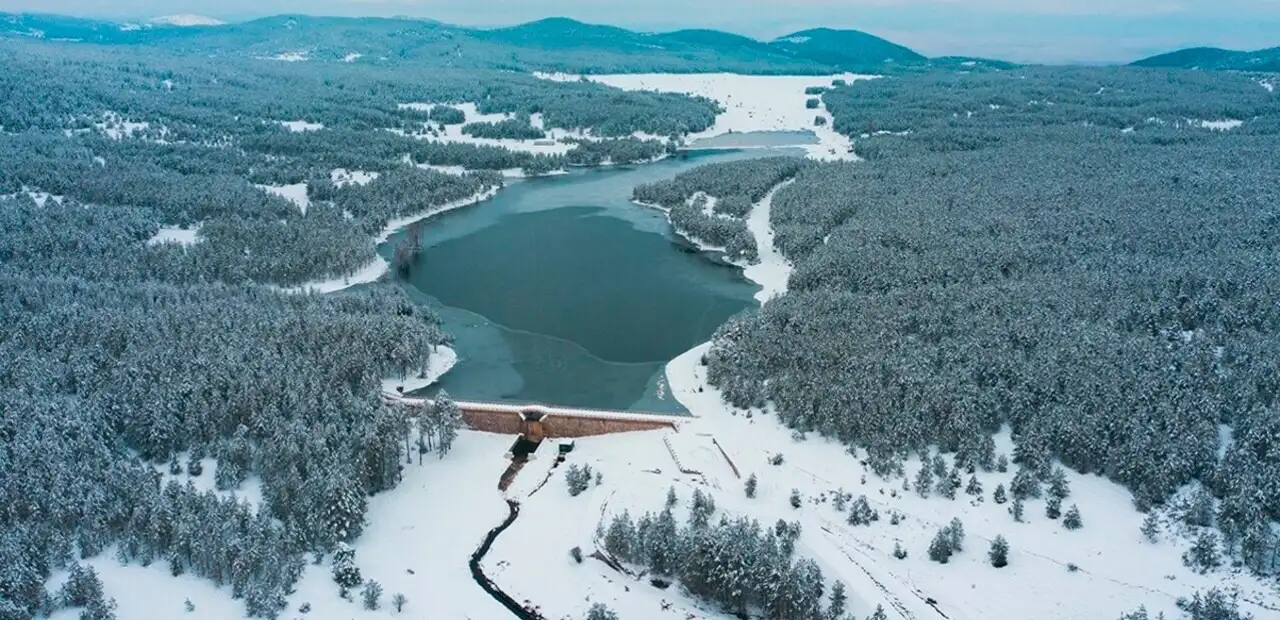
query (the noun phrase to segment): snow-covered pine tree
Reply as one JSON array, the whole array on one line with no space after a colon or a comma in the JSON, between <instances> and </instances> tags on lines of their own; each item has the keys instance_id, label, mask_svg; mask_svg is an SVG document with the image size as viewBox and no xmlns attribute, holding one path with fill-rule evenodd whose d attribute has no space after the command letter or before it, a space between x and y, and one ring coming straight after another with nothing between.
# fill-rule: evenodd
<instances>
[{"instance_id":1,"label":"snow-covered pine tree","mask_svg":"<svg viewBox=\"0 0 1280 620\"><path fill-rule=\"evenodd\" d=\"M437 394L434 402L439 422L439 432L440 458L444 457L451 449L463 422L460 410L455 402L449 396L445 390L441 389Z\"/></svg>"},{"instance_id":2,"label":"snow-covered pine tree","mask_svg":"<svg viewBox=\"0 0 1280 620\"><path fill-rule=\"evenodd\" d=\"M884 610L882 605L878 604L876 608L872 615L868 616L867 620L888 620L886 612Z\"/></svg>"},{"instance_id":3,"label":"snow-covered pine tree","mask_svg":"<svg viewBox=\"0 0 1280 620\"><path fill-rule=\"evenodd\" d=\"M1020 467L1016 473L1012 481L1009 489L1014 498L1021 499L1038 498L1041 494L1040 484L1035 475L1028 467Z\"/></svg>"},{"instance_id":4,"label":"snow-covered pine tree","mask_svg":"<svg viewBox=\"0 0 1280 620\"><path fill-rule=\"evenodd\" d=\"M963 551L965 535L963 525L959 518L953 518L946 528L951 548L956 553Z\"/></svg>"},{"instance_id":5,"label":"snow-covered pine tree","mask_svg":"<svg viewBox=\"0 0 1280 620\"><path fill-rule=\"evenodd\" d=\"M993 501L997 504L1003 504L1008 500L1004 484L999 482L993 493Z\"/></svg>"},{"instance_id":6,"label":"snow-covered pine tree","mask_svg":"<svg viewBox=\"0 0 1280 620\"><path fill-rule=\"evenodd\" d=\"M914 483L917 493L924 498L928 498L934 482L934 475L929 463L923 462L921 468L918 472L915 478Z\"/></svg>"},{"instance_id":7,"label":"snow-covered pine tree","mask_svg":"<svg viewBox=\"0 0 1280 620\"><path fill-rule=\"evenodd\" d=\"M614 518L608 528L604 541L605 550L620 560L627 562L633 561L635 557L635 549L637 540L636 529L631 517L626 510Z\"/></svg>"},{"instance_id":8,"label":"snow-covered pine tree","mask_svg":"<svg viewBox=\"0 0 1280 620\"><path fill-rule=\"evenodd\" d=\"M844 584L838 580L833 583L827 608L825 618L828 620L844 620L847 606L847 597Z\"/></svg>"},{"instance_id":9,"label":"snow-covered pine tree","mask_svg":"<svg viewBox=\"0 0 1280 620\"><path fill-rule=\"evenodd\" d=\"M716 506L713 498L708 494L703 493L700 489L695 489L691 502L690 514L689 518L691 527L706 527L709 523L711 515L715 512Z\"/></svg>"},{"instance_id":10,"label":"snow-covered pine tree","mask_svg":"<svg viewBox=\"0 0 1280 620\"><path fill-rule=\"evenodd\" d=\"M380 608L380 598L384 590L378 581L370 579L365 585L361 593L364 609L369 610L376 610Z\"/></svg>"},{"instance_id":11,"label":"snow-covered pine tree","mask_svg":"<svg viewBox=\"0 0 1280 620\"><path fill-rule=\"evenodd\" d=\"M1080 512L1077 506L1073 503L1063 517L1063 526L1069 530L1075 530L1080 529L1083 525Z\"/></svg>"},{"instance_id":12,"label":"snow-covered pine tree","mask_svg":"<svg viewBox=\"0 0 1280 620\"><path fill-rule=\"evenodd\" d=\"M1010 514L1011 514L1016 522L1024 522L1024 501L1021 499L1015 499L1009 509Z\"/></svg>"},{"instance_id":13,"label":"snow-covered pine tree","mask_svg":"<svg viewBox=\"0 0 1280 620\"><path fill-rule=\"evenodd\" d=\"M982 496L984 492L981 482L977 479L976 475L971 475L967 483L965 490L966 494L973 496Z\"/></svg>"},{"instance_id":14,"label":"snow-covered pine tree","mask_svg":"<svg viewBox=\"0 0 1280 620\"><path fill-rule=\"evenodd\" d=\"M894 549L892 553L895 558L900 559L904 559L908 557L908 553L905 548L902 547L900 541L895 541L895 545Z\"/></svg>"},{"instance_id":15,"label":"snow-covered pine tree","mask_svg":"<svg viewBox=\"0 0 1280 620\"><path fill-rule=\"evenodd\" d=\"M756 496L758 481L756 476L753 472L747 479L744 484L744 491L747 498L753 498Z\"/></svg>"},{"instance_id":16,"label":"snow-covered pine tree","mask_svg":"<svg viewBox=\"0 0 1280 620\"><path fill-rule=\"evenodd\" d=\"M1046 501L1046 510L1045 514L1048 519L1055 520L1061 516L1061 501L1058 497L1051 495Z\"/></svg>"},{"instance_id":17,"label":"snow-covered pine tree","mask_svg":"<svg viewBox=\"0 0 1280 620\"><path fill-rule=\"evenodd\" d=\"M938 479L937 488L940 495L948 499L954 500L961 485L961 476L958 469L954 468Z\"/></svg>"},{"instance_id":18,"label":"snow-covered pine tree","mask_svg":"<svg viewBox=\"0 0 1280 620\"><path fill-rule=\"evenodd\" d=\"M678 503L678 497L673 486L669 486L668 492L665 499L664 508L673 509Z\"/></svg>"},{"instance_id":19,"label":"snow-covered pine tree","mask_svg":"<svg viewBox=\"0 0 1280 620\"><path fill-rule=\"evenodd\" d=\"M589 609L585 620L619 620L617 614L602 603L593 603Z\"/></svg>"},{"instance_id":20,"label":"snow-covered pine tree","mask_svg":"<svg viewBox=\"0 0 1280 620\"><path fill-rule=\"evenodd\" d=\"M344 595L350 589L360 585L363 581L359 568L355 565L355 550L345 543L340 542L335 550L332 561L331 570L332 577Z\"/></svg>"},{"instance_id":21,"label":"snow-covered pine tree","mask_svg":"<svg viewBox=\"0 0 1280 620\"><path fill-rule=\"evenodd\" d=\"M402 612L403 609L407 602L407 598L403 593L397 592L391 597L391 604L397 613Z\"/></svg>"},{"instance_id":22,"label":"snow-covered pine tree","mask_svg":"<svg viewBox=\"0 0 1280 620\"><path fill-rule=\"evenodd\" d=\"M951 546L951 537L949 534L948 529L944 527L936 533L928 549L928 557L933 561L944 564L948 563L954 551Z\"/></svg>"},{"instance_id":23,"label":"snow-covered pine tree","mask_svg":"<svg viewBox=\"0 0 1280 620\"><path fill-rule=\"evenodd\" d=\"M1008 457L1004 454L1000 454L996 461L996 471L1000 473L1007 473L1009 465L1009 461Z\"/></svg>"},{"instance_id":24,"label":"snow-covered pine tree","mask_svg":"<svg viewBox=\"0 0 1280 620\"><path fill-rule=\"evenodd\" d=\"M1159 524L1155 509L1148 512L1143 522L1140 530L1145 540L1151 543L1157 542L1159 534Z\"/></svg>"},{"instance_id":25,"label":"snow-covered pine tree","mask_svg":"<svg viewBox=\"0 0 1280 620\"><path fill-rule=\"evenodd\" d=\"M1059 501L1064 500L1070 495L1070 486L1065 472L1061 466L1053 468L1048 481L1049 486L1048 491L1049 496L1058 499Z\"/></svg>"},{"instance_id":26,"label":"snow-covered pine tree","mask_svg":"<svg viewBox=\"0 0 1280 620\"><path fill-rule=\"evenodd\" d=\"M1212 571L1221 565L1218 536L1212 531L1204 530L1196 539L1190 549L1185 552L1182 557L1184 565L1202 574Z\"/></svg>"},{"instance_id":27,"label":"snow-covered pine tree","mask_svg":"<svg viewBox=\"0 0 1280 620\"><path fill-rule=\"evenodd\" d=\"M992 541L988 555L991 565L996 568L1001 568L1007 566L1009 546L1007 540L1001 535L999 535Z\"/></svg>"},{"instance_id":28,"label":"snow-covered pine tree","mask_svg":"<svg viewBox=\"0 0 1280 620\"><path fill-rule=\"evenodd\" d=\"M853 501L849 508L849 513L847 519L848 524L856 526L862 526L869 525L874 521L878 520L878 514L870 505L865 495L861 495Z\"/></svg>"},{"instance_id":29,"label":"snow-covered pine tree","mask_svg":"<svg viewBox=\"0 0 1280 620\"><path fill-rule=\"evenodd\" d=\"M799 509L802 504L802 499L799 491L797 488L793 488L790 493L789 500L790 505L795 509Z\"/></svg>"}]
</instances>

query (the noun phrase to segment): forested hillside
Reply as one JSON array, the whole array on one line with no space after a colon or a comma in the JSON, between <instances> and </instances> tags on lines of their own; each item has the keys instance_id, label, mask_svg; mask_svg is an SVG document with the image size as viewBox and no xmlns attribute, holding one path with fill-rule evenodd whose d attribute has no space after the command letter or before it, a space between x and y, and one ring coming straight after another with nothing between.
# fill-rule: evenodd
<instances>
[{"instance_id":1,"label":"forested hillside","mask_svg":"<svg viewBox=\"0 0 1280 620\"><path fill-rule=\"evenodd\" d=\"M726 71L756 74L826 74L844 71L890 71L927 65L927 59L913 51L870 34L852 30L814 29L767 42L715 30L683 30L661 33L638 32L611 26L588 24L565 18L550 18L511 27L487 29L457 26L428 20L283 15L212 27L177 28L150 24L141 26L55 16L0 13L0 35L79 41L154 49L169 54L239 58L269 58L376 65L424 63L462 68L583 73L688 72Z\"/></svg>"},{"instance_id":2,"label":"forested hillside","mask_svg":"<svg viewBox=\"0 0 1280 620\"><path fill-rule=\"evenodd\" d=\"M868 451L871 465L885 476L900 474L904 458L935 445L974 467L990 467L991 435L1004 424L1012 427L1018 466L1045 478L1055 458L1080 471L1102 475L1129 487L1140 510L1162 503L1183 485L1199 482L1218 498L1207 521L1219 527L1222 550L1254 570L1269 574L1277 568L1277 542L1268 523L1280 519L1280 461L1271 447L1277 433L1280 271L1275 270L1280 163L1271 153L1280 134L1280 101L1245 75L1127 69L1036 69L966 75L936 74L878 80L824 94L838 129L853 136L864 162L809 165L775 195L771 216L777 246L795 265L787 295L722 327L707 358L711 380L738 406L774 405L780 418L797 430L816 430Z\"/></svg>"},{"instance_id":3,"label":"forested hillside","mask_svg":"<svg viewBox=\"0 0 1280 620\"><path fill-rule=\"evenodd\" d=\"M1152 68L1175 68L1217 70L1274 72L1280 71L1280 47L1251 51L1228 50L1219 48L1198 47L1182 49L1134 61L1133 66Z\"/></svg>"},{"instance_id":4,"label":"forested hillside","mask_svg":"<svg viewBox=\"0 0 1280 620\"><path fill-rule=\"evenodd\" d=\"M424 372L437 346L450 342L436 316L387 283L327 296L283 294L276 288L347 276L376 259L374 242L391 220L416 215L497 189L504 169L536 174L579 164L646 159L665 152L665 142L631 138L638 131L665 136L706 129L715 117L713 102L679 95L626 92L592 83L558 83L515 74L405 63L383 66L186 57L143 47L1 39L0 86L6 101L0 114L0 487L0 618L31 618L78 606L88 618L109 619L114 611L93 571L74 562L106 552L125 563L164 563L173 574L189 573L230 589L252 616L277 617L307 561L360 534L370 495L397 486L411 433L422 440L415 451L448 450L458 419L445 408L425 412L412 430L403 410L382 405L380 379ZM476 103L481 114L505 113L584 137L561 155L414 138L441 134L458 116L409 104ZM49 591L48 580L59 569L73 575L62 591ZM428 166L459 166L468 173L443 173ZM198 485L161 480L181 475Z\"/></svg>"}]
</instances>

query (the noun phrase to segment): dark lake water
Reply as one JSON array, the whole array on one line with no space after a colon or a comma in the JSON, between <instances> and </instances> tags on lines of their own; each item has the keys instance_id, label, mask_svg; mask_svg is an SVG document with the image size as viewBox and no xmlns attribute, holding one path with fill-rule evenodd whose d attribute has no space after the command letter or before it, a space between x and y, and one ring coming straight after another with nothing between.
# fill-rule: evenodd
<instances>
[{"instance_id":1,"label":"dark lake water","mask_svg":"<svg viewBox=\"0 0 1280 620\"><path fill-rule=\"evenodd\" d=\"M661 372L668 361L705 340L730 317L754 305L753 295L759 288L743 278L739 269L710 260L673 235L662 213L629 202L634 185L670 177L702 163L776 154L758 150L701 152L642 166L577 170L568 175L512 182L492 200L428 219L422 226L422 251L404 285L415 299L436 309L454 340L460 361L430 392L442 386L458 399L500 400L623 409L682 411L666 390ZM379 250L387 257L402 235L396 234Z\"/></svg>"}]
</instances>

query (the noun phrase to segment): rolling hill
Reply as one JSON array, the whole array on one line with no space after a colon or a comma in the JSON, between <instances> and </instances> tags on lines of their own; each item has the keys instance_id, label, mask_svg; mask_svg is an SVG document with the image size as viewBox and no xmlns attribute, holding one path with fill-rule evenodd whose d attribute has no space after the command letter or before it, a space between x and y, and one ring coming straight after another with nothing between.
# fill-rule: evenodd
<instances>
[{"instance_id":1,"label":"rolling hill","mask_svg":"<svg viewBox=\"0 0 1280 620\"><path fill-rule=\"evenodd\" d=\"M855 30L818 29L801 31L769 43L718 30L693 29L651 34L557 17L510 27L487 29L454 26L428 20L392 18L345 18L286 15L216 26L208 19L172 19L146 24L126 24L49 15L0 14L0 37L24 37L118 45L162 45L168 53L235 55L264 58L303 53L308 60L338 60L358 54L362 62L397 62L428 61L449 66L592 73L627 72L707 72L820 74L841 71L887 71L928 65L925 57L901 45Z\"/></svg>"},{"instance_id":2,"label":"rolling hill","mask_svg":"<svg viewBox=\"0 0 1280 620\"><path fill-rule=\"evenodd\" d=\"M1155 68L1172 68L1218 70L1261 71L1275 72L1280 71L1280 47L1251 51L1239 51L1208 47L1198 47L1178 50L1150 57L1134 62L1132 66Z\"/></svg>"}]
</instances>

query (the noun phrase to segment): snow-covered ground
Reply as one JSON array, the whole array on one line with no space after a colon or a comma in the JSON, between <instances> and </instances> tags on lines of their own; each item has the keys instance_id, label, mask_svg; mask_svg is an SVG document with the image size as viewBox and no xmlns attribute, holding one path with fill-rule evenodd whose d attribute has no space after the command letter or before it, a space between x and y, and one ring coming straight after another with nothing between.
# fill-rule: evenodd
<instances>
[{"instance_id":1,"label":"snow-covered ground","mask_svg":"<svg viewBox=\"0 0 1280 620\"><path fill-rule=\"evenodd\" d=\"M770 221L770 217L773 197L780 188L794 181L789 180L772 189L759 203L754 205L747 218L747 226L757 242L758 262L744 267L744 276L761 286L761 290L754 297L762 304L772 298L785 293L793 266L773 245L774 234Z\"/></svg>"},{"instance_id":2,"label":"snow-covered ground","mask_svg":"<svg viewBox=\"0 0 1280 620\"><path fill-rule=\"evenodd\" d=\"M301 183L286 185L254 185L259 189L271 194L287 199L294 203L299 209L301 213L305 215L310 204L307 189L307 184L303 182Z\"/></svg>"},{"instance_id":3,"label":"snow-covered ground","mask_svg":"<svg viewBox=\"0 0 1280 620\"><path fill-rule=\"evenodd\" d=\"M121 115L115 112L108 111L104 113L100 122L95 123L95 127L101 132L112 139L117 140L132 136L134 133L148 129L151 125L147 122L132 122L127 120Z\"/></svg>"},{"instance_id":4,"label":"snow-covered ground","mask_svg":"<svg viewBox=\"0 0 1280 620\"><path fill-rule=\"evenodd\" d=\"M802 144L809 156L819 159L854 159L849 138L834 131L830 114L821 103L817 109L806 108L807 99L821 96L805 95L807 87L831 87L833 80L843 80L847 83L879 77L846 73L827 76L769 76L720 73L705 74L639 74L589 75L587 79L626 90L651 90L704 96L716 100L725 110L707 130L686 136L687 143L732 132L775 131L812 131L818 138L818 144ZM536 73L537 77L560 81L576 81L581 75ZM817 115L827 120L823 125L814 125Z\"/></svg>"},{"instance_id":5,"label":"snow-covered ground","mask_svg":"<svg viewBox=\"0 0 1280 620\"><path fill-rule=\"evenodd\" d=\"M231 498L254 507L260 506L263 498L261 480L256 476L251 476L243 482L236 489L220 490L216 488L215 477L217 462L215 458L204 458L200 461L203 472L198 476L191 476L187 468L189 453L185 452L176 454L176 458L183 471L175 475L170 473L167 464L153 464L155 469L161 476L161 487L166 486L172 479L182 485L190 484L200 493L212 491L224 498Z\"/></svg>"},{"instance_id":6,"label":"snow-covered ground","mask_svg":"<svg viewBox=\"0 0 1280 620\"><path fill-rule=\"evenodd\" d=\"M317 131L323 129L324 125L320 123L314 123L303 120L297 120L293 121L276 121L281 125L293 132Z\"/></svg>"},{"instance_id":7,"label":"snow-covered ground","mask_svg":"<svg viewBox=\"0 0 1280 620\"><path fill-rule=\"evenodd\" d=\"M458 359L456 351L447 346L437 346L433 350L426 370L420 376L412 374L404 378L393 377L384 379L382 383L382 392L387 393L395 393L399 387L406 393L426 387L434 383L454 366Z\"/></svg>"},{"instance_id":8,"label":"snow-covered ground","mask_svg":"<svg viewBox=\"0 0 1280 620\"><path fill-rule=\"evenodd\" d=\"M198 225L189 228L167 227L161 227L160 230L147 241L147 245L157 245L165 243L175 243L187 246L192 245L200 241L198 234L200 226Z\"/></svg>"},{"instance_id":9,"label":"snow-covered ground","mask_svg":"<svg viewBox=\"0 0 1280 620\"><path fill-rule=\"evenodd\" d=\"M24 187L23 190L38 206L42 208L51 200L57 204L61 205L66 197L60 195L56 195ZM1 194L0 198L16 199L21 193Z\"/></svg>"},{"instance_id":10,"label":"snow-covered ground","mask_svg":"<svg viewBox=\"0 0 1280 620\"><path fill-rule=\"evenodd\" d=\"M479 112L475 103L456 103L447 105L461 110L466 118L464 124L446 125L440 135L414 135L420 139L439 142L451 142L502 147L515 151L552 155L563 155L573 148L573 144L565 141L566 138L589 139L587 135L581 132L558 129L548 129L546 138L531 140L521 140L478 138L462 133L462 126L467 123L484 122L496 123L515 117L511 114L503 113L483 114ZM413 102L397 104L399 108L428 111L436 105L432 103ZM405 133L398 129L392 129L394 133Z\"/></svg>"},{"instance_id":11,"label":"snow-covered ground","mask_svg":"<svg viewBox=\"0 0 1280 620\"><path fill-rule=\"evenodd\" d=\"M360 185L366 185L370 182L379 177L379 173L359 170L348 170L339 168L331 171L330 176L331 181L335 186L340 187L351 184Z\"/></svg>"},{"instance_id":12,"label":"snow-covered ground","mask_svg":"<svg viewBox=\"0 0 1280 620\"><path fill-rule=\"evenodd\" d=\"M280 61L285 62L301 62L309 60L309 52L305 50L298 50L296 51L281 52L273 56L259 57L259 59Z\"/></svg>"},{"instance_id":13,"label":"snow-covered ground","mask_svg":"<svg viewBox=\"0 0 1280 620\"><path fill-rule=\"evenodd\" d=\"M353 52L345 55L342 60L344 62L350 63L354 62L363 56L363 54Z\"/></svg>"},{"instance_id":14,"label":"snow-covered ground","mask_svg":"<svg viewBox=\"0 0 1280 620\"><path fill-rule=\"evenodd\" d=\"M1243 121L1234 119L1224 119L1220 120L1193 120L1189 122L1195 126L1216 131L1227 131L1241 127L1244 123Z\"/></svg>"}]
</instances>

